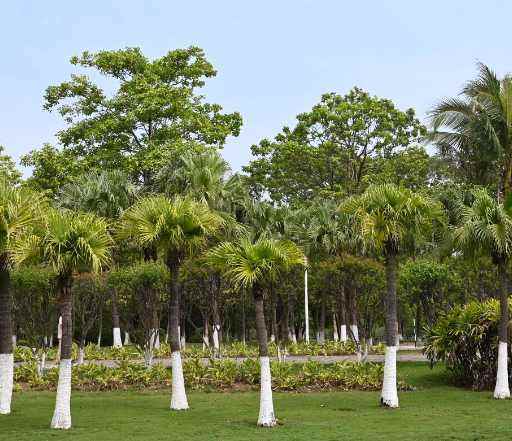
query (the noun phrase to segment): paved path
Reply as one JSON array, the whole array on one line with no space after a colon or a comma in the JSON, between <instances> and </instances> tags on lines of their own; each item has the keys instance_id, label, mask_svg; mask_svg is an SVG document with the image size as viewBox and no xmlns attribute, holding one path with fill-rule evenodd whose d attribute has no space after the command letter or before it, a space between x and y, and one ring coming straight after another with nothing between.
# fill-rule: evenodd
<instances>
[{"instance_id":1,"label":"paved path","mask_svg":"<svg viewBox=\"0 0 512 441\"><path fill-rule=\"evenodd\" d=\"M307 361L315 361L325 364L329 364L342 361L357 361L357 355L321 356L292 356L290 355L285 357L284 361L292 363L303 363ZM420 348L416 348L412 346L401 347L397 355L397 361L416 362L421 362L428 361L426 357L420 352ZM118 360L85 360L85 363L100 365L110 367L118 367ZM369 354L367 358L368 362L384 362L384 355L376 354ZM170 368L171 362L170 358L154 358L154 364L160 364ZM237 357L232 359L240 363L247 359L247 357ZM52 361L47 361L47 368L55 366L57 364ZM202 358L201 361L205 364L209 363L209 358ZM129 360L142 363L144 360ZM271 357L272 360L277 360L277 357ZM14 363L18 365L23 363Z\"/></svg>"}]
</instances>

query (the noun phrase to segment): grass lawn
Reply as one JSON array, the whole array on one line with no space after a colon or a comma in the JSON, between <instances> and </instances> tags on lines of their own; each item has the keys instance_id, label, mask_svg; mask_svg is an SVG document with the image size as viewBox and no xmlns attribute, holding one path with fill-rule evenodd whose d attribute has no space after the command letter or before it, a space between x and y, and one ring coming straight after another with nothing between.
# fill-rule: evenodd
<instances>
[{"instance_id":1,"label":"grass lawn","mask_svg":"<svg viewBox=\"0 0 512 441\"><path fill-rule=\"evenodd\" d=\"M364 392L311 393L307 394L275 393L275 408L282 425L273 429L260 429L255 426L258 412L258 394L254 392L222 393L190 393L189 400L192 407L189 412L175 413L168 410L169 394L161 392L74 393L72 401L73 430L66 432L49 430L55 394L41 392L19 393L15 395L12 415L0 418L0 440L18 441L65 440L99 441L164 440L186 441L191 440L305 440L309 441L370 440L396 441L471 440L512 440L512 401L493 401L490 392L477 393L448 386L441 366L431 371L425 363L401 363L398 371L419 390L400 394L401 409L388 410L378 407L378 393Z\"/></svg>"}]
</instances>

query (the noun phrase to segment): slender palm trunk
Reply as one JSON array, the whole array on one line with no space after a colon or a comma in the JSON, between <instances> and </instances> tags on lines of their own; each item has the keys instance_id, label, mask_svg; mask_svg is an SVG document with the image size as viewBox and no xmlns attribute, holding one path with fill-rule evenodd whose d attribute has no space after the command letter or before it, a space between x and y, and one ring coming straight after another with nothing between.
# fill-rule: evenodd
<instances>
[{"instance_id":1,"label":"slender palm trunk","mask_svg":"<svg viewBox=\"0 0 512 441\"><path fill-rule=\"evenodd\" d=\"M253 293L255 305L255 316L257 336L259 346L260 366L261 371L260 384L260 408L258 422L258 426L268 427L272 427L276 425L276 419L274 414L271 379L270 362L268 351L267 329L265 321L263 297L263 292L260 285L255 284L253 288Z\"/></svg>"},{"instance_id":2,"label":"slender palm trunk","mask_svg":"<svg viewBox=\"0 0 512 441\"><path fill-rule=\"evenodd\" d=\"M189 408L185 388L182 363L180 349L181 345L179 324L180 318L180 290L178 276L179 278L179 259L174 256L168 256L167 265L170 273L169 308L169 332L171 351L172 385L171 402L170 406L171 410L185 410Z\"/></svg>"},{"instance_id":3,"label":"slender palm trunk","mask_svg":"<svg viewBox=\"0 0 512 441\"><path fill-rule=\"evenodd\" d=\"M72 338L73 333L72 314L72 301L71 284L72 280L70 276L62 276L59 281L60 297L60 303L62 322L62 335L60 351L59 379L57 389L56 403L51 425L52 428L59 429L67 429L71 428L71 412L70 408L71 388Z\"/></svg>"},{"instance_id":4,"label":"slender palm trunk","mask_svg":"<svg viewBox=\"0 0 512 441\"><path fill-rule=\"evenodd\" d=\"M499 277L500 283L500 313L499 334L498 363L496 383L494 394L494 398L499 399L503 399L510 398L510 392L508 378L508 323L509 319L508 306L508 282L506 261L502 258L498 264Z\"/></svg>"},{"instance_id":5,"label":"slender palm trunk","mask_svg":"<svg viewBox=\"0 0 512 441\"><path fill-rule=\"evenodd\" d=\"M112 289L112 294L111 298L112 306L112 315L113 337L113 347L122 347L122 343L120 327L120 323L118 309L117 298L117 294L116 289Z\"/></svg>"},{"instance_id":6,"label":"slender palm trunk","mask_svg":"<svg viewBox=\"0 0 512 441\"><path fill-rule=\"evenodd\" d=\"M393 252L388 252L386 256L386 268L387 290L385 302L386 311L385 316L386 346L383 385L381 395L381 404L386 407L395 408L399 407L396 377L396 356L397 348L396 344L397 316L397 301L396 294L397 272L398 263L396 254Z\"/></svg>"},{"instance_id":7,"label":"slender palm trunk","mask_svg":"<svg viewBox=\"0 0 512 441\"><path fill-rule=\"evenodd\" d=\"M0 260L0 414L9 414L11 411L11 404L13 385L14 367L13 350L12 327L12 302L10 284L10 277L6 258L4 255Z\"/></svg>"}]
</instances>

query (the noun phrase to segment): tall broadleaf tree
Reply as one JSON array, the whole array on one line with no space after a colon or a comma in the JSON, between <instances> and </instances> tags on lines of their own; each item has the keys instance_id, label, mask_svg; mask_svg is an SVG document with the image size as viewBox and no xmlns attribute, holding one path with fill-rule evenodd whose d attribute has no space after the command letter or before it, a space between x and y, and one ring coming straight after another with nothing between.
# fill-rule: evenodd
<instances>
[{"instance_id":1,"label":"tall broadleaf tree","mask_svg":"<svg viewBox=\"0 0 512 441\"><path fill-rule=\"evenodd\" d=\"M354 228L360 236L366 248L383 256L385 261L387 288L385 300L385 314L386 348L383 386L381 396L381 405L394 408L399 407L396 378L397 326L397 298L396 294L398 265L400 257L415 250L421 243L432 239L434 223L443 221L443 211L440 204L426 197L407 189L401 188L391 184L372 185L360 196L350 198L341 204L340 210L353 216L354 222Z\"/></svg>"},{"instance_id":2,"label":"tall broadleaf tree","mask_svg":"<svg viewBox=\"0 0 512 441\"><path fill-rule=\"evenodd\" d=\"M120 240L133 240L142 250L151 248L162 253L170 276L169 289L169 319L172 371L172 393L170 406L172 410L185 410L189 407L185 389L180 350L180 340L179 327L181 288L179 281L180 270L185 260L206 245L209 237L217 232L224 224L223 218L209 208L207 204L188 198L176 197L172 199L161 195L147 197L139 200L122 215L117 235Z\"/></svg>"},{"instance_id":3,"label":"tall broadleaf tree","mask_svg":"<svg viewBox=\"0 0 512 441\"><path fill-rule=\"evenodd\" d=\"M61 144L80 158L85 158L88 164L97 168L114 167L123 170L147 187L153 184L155 173L169 156L187 149L189 144L196 143L222 147L227 137L232 135L237 136L241 125L241 116L237 113L223 113L220 105L208 103L196 91L205 85L205 80L215 76L216 72L199 47L172 50L160 58L149 60L138 47L110 51L86 52L71 58L71 63L79 68L92 69L118 85L111 95L81 72L73 74L70 80L47 88L44 98L44 108L49 111L57 110L68 126L57 134Z\"/></svg>"},{"instance_id":4,"label":"tall broadleaf tree","mask_svg":"<svg viewBox=\"0 0 512 441\"><path fill-rule=\"evenodd\" d=\"M372 96L359 88L354 88L344 96L334 93L326 93L310 111L297 115L297 122L294 128L285 127L273 140L264 139L258 144L251 147L255 159L243 170L249 174L248 180L255 194L262 195L266 193L275 201L301 205L303 201L318 198L334 198L361 192L367 185L365 179L372 171L372 161L385 158L402 149L407 149L409 145L422 136L426 131L416 117L413 108L402 111L396 108L392 101Z\"/></svg>"}]
</instances>

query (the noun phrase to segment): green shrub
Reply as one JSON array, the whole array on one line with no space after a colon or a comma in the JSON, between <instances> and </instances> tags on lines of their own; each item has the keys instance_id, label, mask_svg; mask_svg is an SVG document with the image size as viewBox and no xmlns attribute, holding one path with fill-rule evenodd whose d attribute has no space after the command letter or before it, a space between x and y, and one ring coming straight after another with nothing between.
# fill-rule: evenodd
<instances>
[{"instance_id":1,"label":"green shrub","mask_svg":"<svg viewBox=\"0 0 512 441\"><path fill-rule=\"evenodd\" d=\"M431 362L444 361L458 383L463 385L470 386L477 390L493 388L496 379L499 313L499 302L493 299L483 302L472 302L464 306L455 307L426 332L426 341L424 352Z\"/></svg>"},{"instance_id":2,"label":"green shrub","mask_svg":"<svg viewBox=\"0 0 512 441\"><path fill-rule=\"evenodd\" d=\"M310 361L303 364L272 362L273 390L284 391L334 390L379 390L382 384L383 368L382 364L347 362L324 364ZM98 391L109 390L160 388L168 388L171 384L171 370L158 363L148 370L143 364L121 361L118 367L112 368L96 364L86 364L72 367L72 387L76 390ZM257 387L260 379L260 368L258 360L250 358L240 362L233 360L211 359L206 363L198 358L190 358L184 361L183 367L186 384L190 389L211 390L231 390ZM29 362L15 368L15 382L25 388L40 390L55 390L58 380L58 367L51 368L42 376L37 375L36 363ZM403 390L408 389L407 385L400 381L398 386Z\"/></svg>"}]
</instances>

